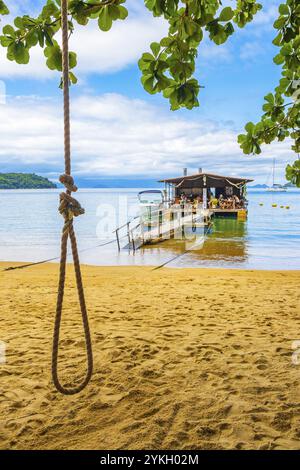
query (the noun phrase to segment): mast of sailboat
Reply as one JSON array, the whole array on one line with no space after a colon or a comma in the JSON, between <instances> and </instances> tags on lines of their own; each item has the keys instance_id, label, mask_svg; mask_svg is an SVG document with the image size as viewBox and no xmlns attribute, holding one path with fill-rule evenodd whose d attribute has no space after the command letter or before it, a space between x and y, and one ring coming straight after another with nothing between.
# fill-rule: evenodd
<instances>
[{"instance_id":1,"label":"mast of sailboat","mask_svg":"<svg viewBox=\"0 0 300 470\"><path fill-rule=\"evenodd\" d=\"M275 179L275 158L273 158L273 185L274 187Z\"/></svg>"}]
</instances>

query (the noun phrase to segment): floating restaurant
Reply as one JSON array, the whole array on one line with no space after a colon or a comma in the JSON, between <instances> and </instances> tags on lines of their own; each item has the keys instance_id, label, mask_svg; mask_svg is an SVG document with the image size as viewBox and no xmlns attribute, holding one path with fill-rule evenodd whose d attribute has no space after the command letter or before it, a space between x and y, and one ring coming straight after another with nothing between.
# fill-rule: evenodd
<instances>
[{"instance_id":1,"label":"floating restaurant","mask_svg":"<svg viewBox=\"0 0 300 470\"><path fill-rule=\"evenodd\" d=\"M225 216L244 218L247 214L246 185L254 180L245 178L224 176L208 173L203 173L201 168L197 174L187 176L187 169L184 169L184 175L180 177L164 179L158 182L165 184L165 193L169 202L179 203L183 201L194 203L195 200L202 204L203 210L208 211L210 216L213 215L227 217Z\"/></svg>"},{"instance_id":2,"label":"floating restaurant","mask_svg":"<svg viewBox=\"0 0 300 470\"><path fill-rule=\"evenodd\" d=\"M126 247L135 250L146 244L157 243L170 238L190 238L191 232L196 241L191 245L193 249L201 248L205 240L205 236L212 227L212 221L214 217L228 217L246 220L247 215L246 185L254 180L245 178L224 176L202 172L201 168L197 174L188 175L185 168L183 176L179 177L163 179L158 182L164 184L164 190L150 190L142 191L138 194L140 210L140 214L132 220L115 230L119 249L120 249L120 239L126 238ZM120 235L124 228L127 233L125 237Z\"/></svg>"}]
</instances>

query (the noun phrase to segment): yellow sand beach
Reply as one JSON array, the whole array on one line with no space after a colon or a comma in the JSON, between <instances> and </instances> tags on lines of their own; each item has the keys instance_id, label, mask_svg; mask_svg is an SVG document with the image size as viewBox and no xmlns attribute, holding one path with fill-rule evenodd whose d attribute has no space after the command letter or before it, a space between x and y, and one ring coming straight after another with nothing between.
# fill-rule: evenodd
<instances>
[{"instance_id":1,"label":"yellow sand beach","mask_svg":"<svg viewBox=\"0 0 300 470\"><path fill-rule=\"evenodd\" d=\"M79 396L67 397L59 395L53 388L50 376L50 364L58 266L51 264L20 270L0 273L1 317L0 340L6 343L6 364L0 364L1 391L0 396L0 449L300 449L300 365L292 364L292 342L300 338L299 294L300 272L276 272L200 269L165 269L154 271L149 267L83 267L83 272L95 354L95 372L91 384ZM69 268L61 345L60 367L66 383L78 372L84 373L84 345L72 269ZM15 263L1 263L2 268Z\"/></svg>"}]
</instances>

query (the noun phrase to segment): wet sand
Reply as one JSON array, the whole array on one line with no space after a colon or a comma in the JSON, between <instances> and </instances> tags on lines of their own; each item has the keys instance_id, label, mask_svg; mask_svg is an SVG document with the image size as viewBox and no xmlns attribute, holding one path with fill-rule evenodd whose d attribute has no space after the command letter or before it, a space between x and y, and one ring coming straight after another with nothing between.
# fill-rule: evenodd
<instances>
[{"instance_id":1,"label":"wet sand","mask_svg":"<svg viewBox=\"0 0 300 470\"><path fill-rule=\"evenodd\" d=\"M148 267L83 267L84 279L94 347L95 370L91 384L79 396L63 397L54 390L50 375L50 364L58 266L51 264L20 270L0 273L1 329L0 340L6 342L6 364L0 364L0 449L300 449L300 365L292 364L292 342L300 338L300 272L276 272L198 269L163 269L155 271ZM66 384L85 370L84 344L72 269L69 268L61 342L60 369ZM0 269L15 263L1 263Z\"/></svg>"}]
</instances>

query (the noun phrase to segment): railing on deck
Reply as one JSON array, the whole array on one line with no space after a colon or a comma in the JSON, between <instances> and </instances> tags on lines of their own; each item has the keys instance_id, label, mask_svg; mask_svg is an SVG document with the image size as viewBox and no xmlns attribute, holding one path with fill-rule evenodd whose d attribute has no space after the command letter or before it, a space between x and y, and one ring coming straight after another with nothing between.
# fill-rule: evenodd
<instances>
[{"instance_id":1,"label":"railing on deck","mask_svg":"<svg viewBox=\"0 0 300 470\"><path fill-rule=\"evenodd\" d=\"M183 205L179 204L174 204L166 208L159 209L145 206L148 210L148 214L141 214L117 228L114 232L116 235L118 250L121 251L120 238L121 240L120 234L121 230L126 229L126 234L122 238L128 238L128 245L134 251L146 243L156 239L169 238L171 233L175 230L183 228L185 221L195 225L197 221L201 216L203 219L203 209L201 205L196 208L191 204L187 204Z\"/></svg>"}]
</instances>

